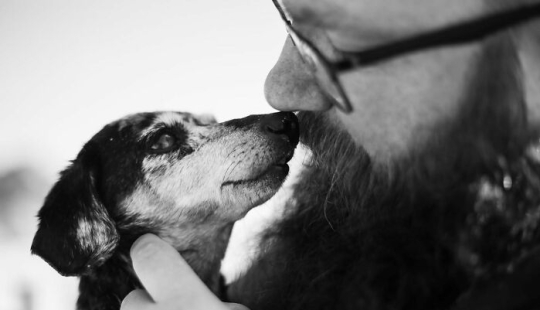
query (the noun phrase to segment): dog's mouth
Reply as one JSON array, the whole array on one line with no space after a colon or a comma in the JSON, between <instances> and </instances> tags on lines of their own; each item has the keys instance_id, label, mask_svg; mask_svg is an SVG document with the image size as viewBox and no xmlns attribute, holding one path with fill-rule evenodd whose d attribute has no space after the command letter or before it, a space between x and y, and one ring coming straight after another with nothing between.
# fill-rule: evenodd
<instances>
[{"instance_id":1,"label":"dog's mouth","mask_svg":"<svg viewBox=\"0 0 540 310\"><path fill-rule=\"evenodd\" d=\"M233 186L246 185L258 183L264 181L268 179L274 179L277 181L281 181L288 175L289 169L288 163L291 159L294 153L294 148L287 151L275 161L270 163L269 165L261 169L256 169L259 170L255 174L244 179L234 180L229 180L222 183L221 188L228 186Z\"/></svg>"}]
</instances>

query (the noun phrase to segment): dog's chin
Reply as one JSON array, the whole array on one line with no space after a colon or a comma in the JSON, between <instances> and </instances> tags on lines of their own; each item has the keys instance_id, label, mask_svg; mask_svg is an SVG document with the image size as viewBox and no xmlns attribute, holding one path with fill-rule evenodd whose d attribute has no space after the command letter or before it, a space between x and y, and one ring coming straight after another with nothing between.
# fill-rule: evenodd
<instances>
[{"instance_id":1,"label":"dog's chin","mask_svg":"<svg viewBox=\"0 0 540 310\"><path fill-rule=\"evenodd\" d=\"M265 202L271 198L280 188L288 174L289 170L289 166L281 161L272 164L267 167L258 174L254 176L248 176L246 179L233 181L227 181L222 184L222 193L226 194L234 204L247 204L249 209Z\"/></svg>"},{"instance_id":2,"label":"dog's chin","mask_svg":"<svg viewBox=\"0 0 540 310\"><path fill-rule=\"evenodd\" d=\"M284 180L288 174L289 170L289 166L285 163L277 163L271 165L267 167L261 172L253 176L248 176L244 179L237 180L231 181L226 181L221 185L223 190L227 189L237 191L247 190L252 189L263 188L267 186L273 187L279 187Z\"/></svg>"},{"instance_id":3,"label":"dog's chin","mask_svg":"<svg viewBox=\"0 0 540 310\"><path fill-rule=\"evenodd\" d=\"M263 186L270 182L276 182L280 183L284 180L287 175L289 171L289 166L284 163L277 163L271 165L254 177L249 177L243 180L231 181L223 182L222 187L232 186L235 187L241 186L248 187L252 187Z\"/></svg>"},{"instance_id":4,"label":"dog's chin","mask_svg":"<svg viewBox=\"0 0 540 310\"><path fill-rule=\"evenodd\" d=\"M246 162L243 163L243 173L236 173L236 178L231 180L224 181L221 185L222 189L229 187L237 188L241 187L245 188L265 186L269 183L277 183L281 184L283 182L289 171L289 166L286 164L291 160L294 153L294 148L287 147L280 150L275 150L276 153L271 160L266 159L266 163L254 162L250 163Z\"/></svg>"}]
</instances>

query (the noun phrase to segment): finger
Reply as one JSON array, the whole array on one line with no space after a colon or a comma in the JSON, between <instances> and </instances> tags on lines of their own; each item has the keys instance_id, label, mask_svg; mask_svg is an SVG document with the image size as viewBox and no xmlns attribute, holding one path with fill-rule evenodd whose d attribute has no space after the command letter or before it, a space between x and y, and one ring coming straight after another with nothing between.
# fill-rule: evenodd
<instances>
[{"instance_id":1,"label":"finger","mask_svg":"<svg viewBox=\"0 0 540 310\"><path fill-rule=\"evenodd\" d=\"M153 305L154 303L151 297L146 291L141 289L137 289L129 293L124 299L121 304L120 310L141 310L149 308L149 306Z\"/></svg>"},{"instance_id":2,"label":"finger","mask_svg":"<svg viewBox=\"0 0 540 310\"><path fill-rule=\"evenodd\" d=\"M196 303L200 298L203 302L207 302L212 299L219 301L201 281L185 261L173 247L155 235L148 234L139 238L133 245L131 251L131 255L133 262L133 266L141 282L154 301L158 303L172 300L191 304Z\"/></svg>"},{"instance_id":3,"label":"finger","mask_svg":"<svg viewBox=\"0 0 540 310\"><path fill-rule=\"evenodd\" d=\"M250 310L247 307L240 304L232 303L225 303L229 310Z\"/></svg>"}]
</instances>

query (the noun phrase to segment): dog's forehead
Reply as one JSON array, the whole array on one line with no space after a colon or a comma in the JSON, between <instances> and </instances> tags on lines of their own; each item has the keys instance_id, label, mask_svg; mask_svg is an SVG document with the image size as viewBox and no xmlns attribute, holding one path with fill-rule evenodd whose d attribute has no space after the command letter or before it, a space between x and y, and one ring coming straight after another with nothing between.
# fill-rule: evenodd
<instances>
[{"instance_id":1,"label":"dog's forehead","mask_svg":"<svg viewBox=\"0 0 540 310\"><path fill-rule=\"evenodd\" d=\"M126 116L122 118L115 122L117 127L118 131L123 131L127 129L131 129L135 132L142 130L148 126L153 122L154 117L154 113L137 113L139 114L134 114Z\"/></svg>"},{"instance_id":2,"label":"dog's forehead","mask_svg":"<svg viewBox=\"0 0 540 310\"><path fill-rule=\"evenodd\" d=\"M146 136L156 130L163 127L174 127L179 125L187 129L216 122L212 116L204 115L195 115L184 112L178 112L168 111L166 112L140 113L126 116L116 122L117 130L120 132L128 130L140 137Z\"/></svg>"},{"instance_id":3,"label":"dog's forehead","mask_svg":"<svg viewBox=\"0 0 540 310\"><path fill-rule=\"evenodd\" d=\"M201 114L197 115L189 113L183 112L161 112L156 114L153 124L162 124L174 126L174 125L179 123L187 125L198 126L202 126L211 124L216 123L215 119L212 115L206 114Z\"/></svg>"},{"instance_id":4,"label":"dog's forehead","mask_svg":"<svg viewBox=\"0 0 540 310\"><path fill-rule=\"evenodd\" d=\"M180 127L188 130L201 125L198 121L192 114L180 112L159 112L161 113L156 113L154 118L150 124L144 129L140 133L140 138L142 138L161 128L166 127Z\"/></svg>"},{"instance_id":5,"label":"dog's forehead","mask_svg":"<svg viewBox=\"0 0 540 310\"><path fill-rule=\"evenodd\" d=\"M173 126L178 124L187 125L195 125L199 124L194 120L196 119L193 115L189 113L175 112L162 112L157 114L154 120L153 125L162 124L168 126Z\"/></svg>"}]
</instances>

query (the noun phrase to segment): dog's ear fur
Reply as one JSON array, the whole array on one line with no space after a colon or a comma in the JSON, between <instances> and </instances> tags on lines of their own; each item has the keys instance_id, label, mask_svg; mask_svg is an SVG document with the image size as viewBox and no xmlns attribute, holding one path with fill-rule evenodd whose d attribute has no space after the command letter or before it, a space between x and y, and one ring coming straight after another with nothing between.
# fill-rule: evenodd
<instances>
[{"instance_id":1,"label":"dog's ear fur","mask_svg":"<svg viewBox=\"0 0 540 310\"><path fill-rule=\"evenodd\" d=\"M31 248L32 253L40 256L61 274L65 276L83 275L90 268L99 266L111 256L118 244L119 237L114 224L100 198L96 186L96 176L99 170L99 157L90 141L85 146L71 166L63 171L59 180L50 191L38 215L40 223Z\"/></svg>"}]
</instances>

